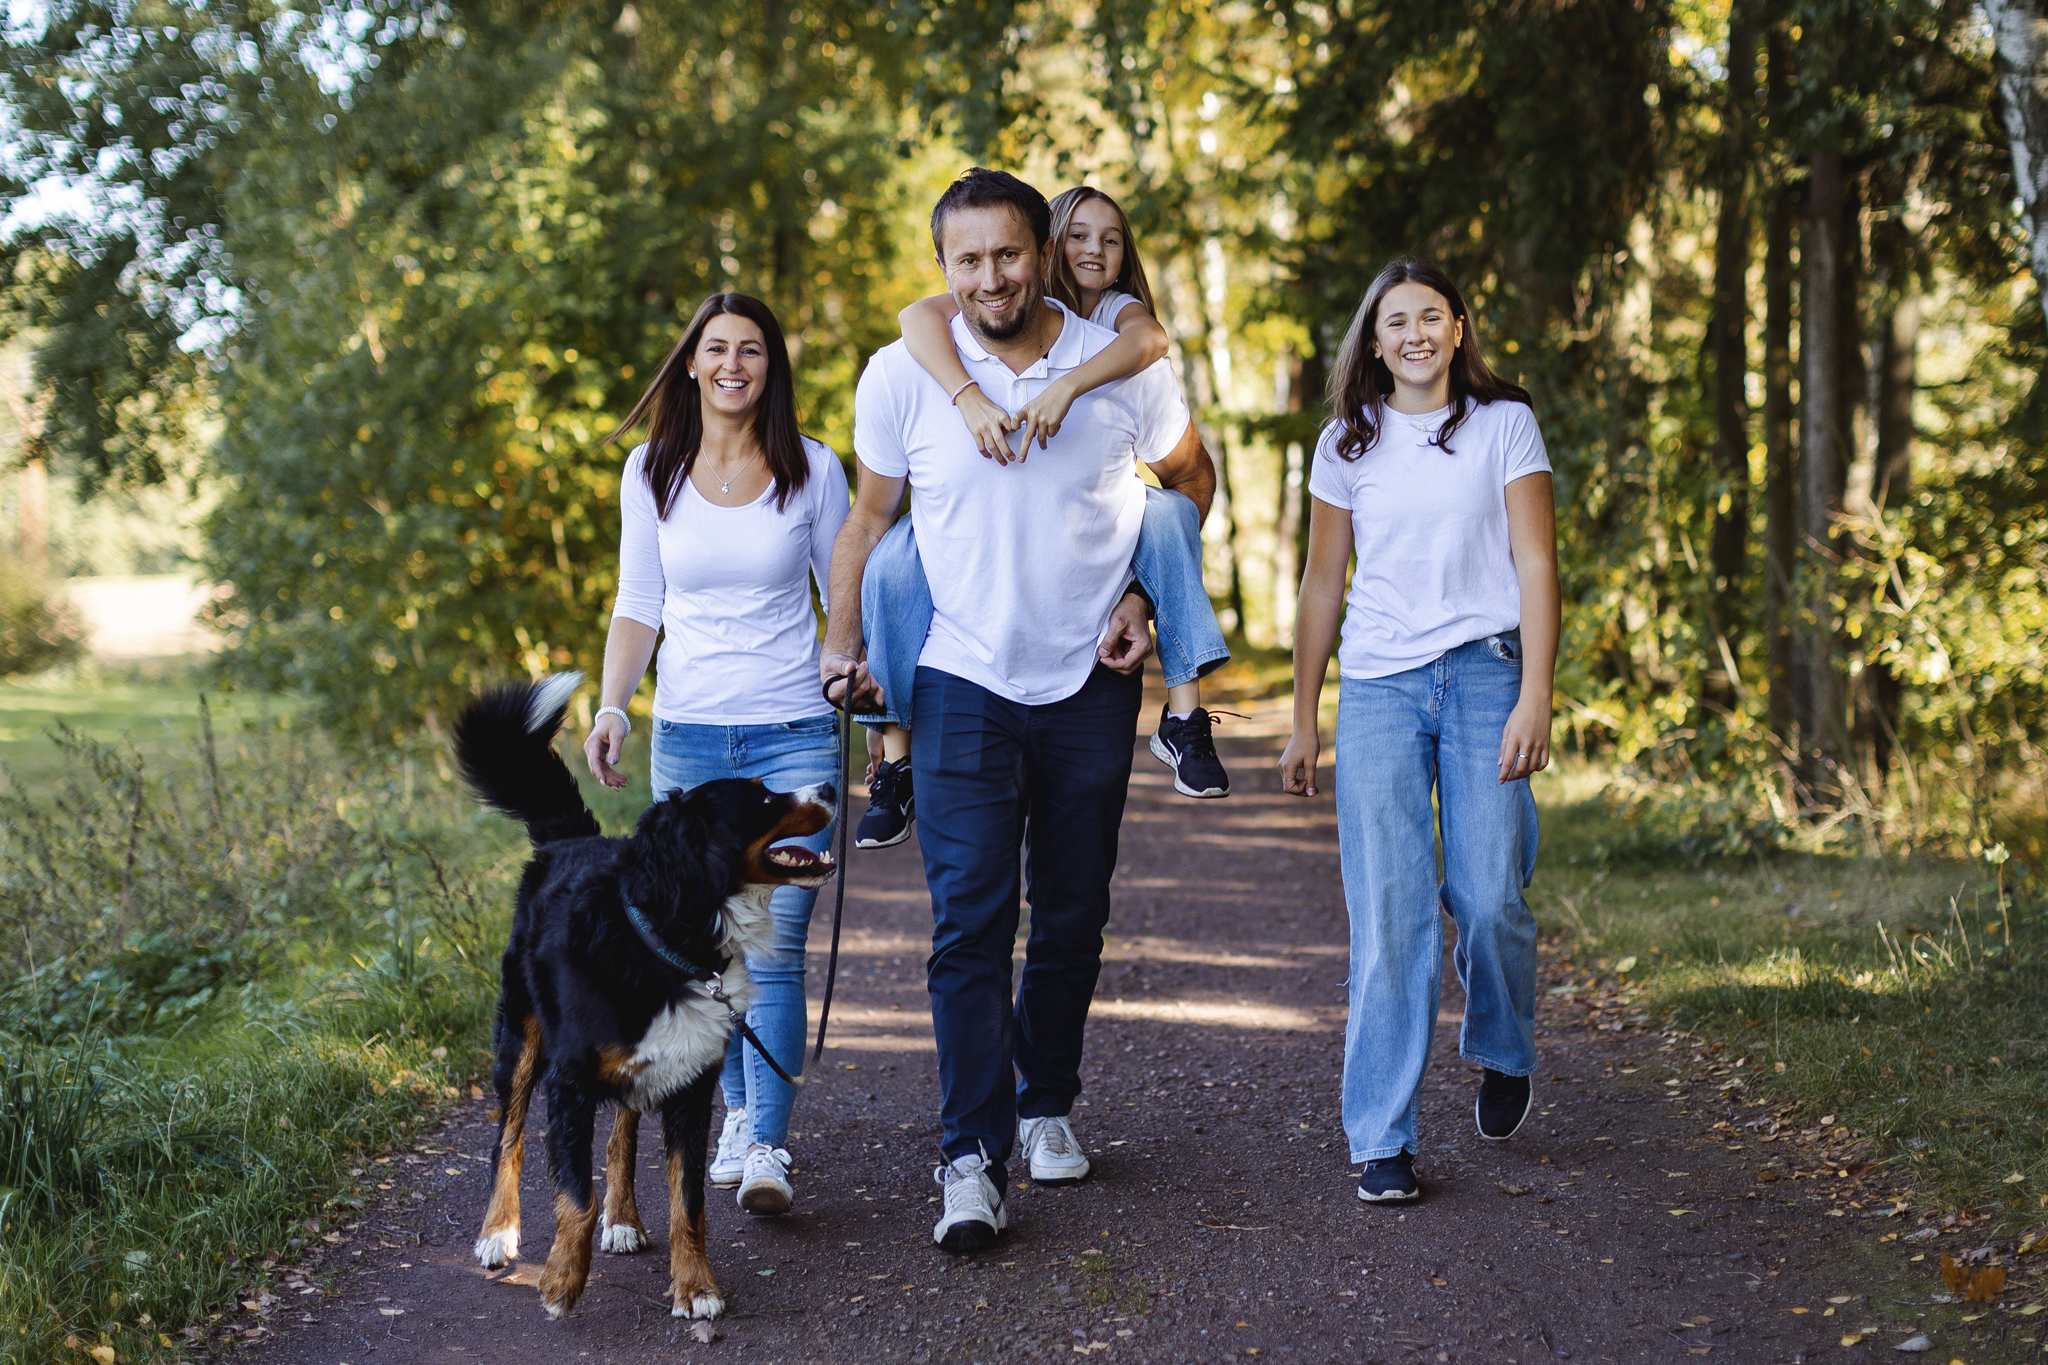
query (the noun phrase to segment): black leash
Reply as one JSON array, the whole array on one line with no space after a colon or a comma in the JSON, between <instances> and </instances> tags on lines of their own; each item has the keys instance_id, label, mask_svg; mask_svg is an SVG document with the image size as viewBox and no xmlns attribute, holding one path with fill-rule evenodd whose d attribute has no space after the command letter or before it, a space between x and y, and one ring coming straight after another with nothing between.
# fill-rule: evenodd
<instances>
[{"instance_id":1,"label":"black leash","mask_svg":"<svg viewBox=\"0 0 2048 1365\"><path fill-rule=\"evenodd\" d=\"M708 983L710 997L723 1006L736 1029L781 1079L794 1086L802 1083L778 1063L734 1005L723 987L721 974L684 959L663 941L640 909L621 896L629 922L645 945L659 960L689 980Z\"/></svg>"},{"instance_id":2,"label":"black leash","mask_svg":"<svg viewBox=\"0 0 2048 1365\"><path fill-rule=\"evenodd\" d=\"M818 1031L810 1062L817 1063L822 1055L836 979L845 891L849 823L845 815L850 804L846 789L853 721L851 700L853 675L849 674L828 680L823 687L825 698L838 714L838 787L842 792L837 819L836 883L829 956ZM846 683L840 702L833 702L829 692L832 682Z\"/></svg>"}]
</instances>

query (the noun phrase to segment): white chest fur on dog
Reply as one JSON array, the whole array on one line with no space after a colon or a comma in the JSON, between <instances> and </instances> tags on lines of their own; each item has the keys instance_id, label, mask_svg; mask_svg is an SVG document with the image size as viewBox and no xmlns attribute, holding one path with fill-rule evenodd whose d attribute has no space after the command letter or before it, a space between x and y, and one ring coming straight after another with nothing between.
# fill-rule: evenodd
<instances>
[{"instance_id":1,"label":"white chest fur on dog","mask_svg":"<svg viewBox=\"0 0 2048 1365\"><path fill-rule=\"evenodd\" d=\"M725 1005L711 998L707 982L685 987L685 999L666 1008L652 1021L629 1062L636 1074L626 1103L639 1113L655 1112L666 1098L723 1060L733 1028ZM744 961L749 952L762 953L772 942L772 917L768 906L775 887L753 886L727 899L723 907L726 930L723 946L733 959L722 975L723 988L736 1012L744 1014L750 1005L754 987Z\"/></svg>"}]
</instances>

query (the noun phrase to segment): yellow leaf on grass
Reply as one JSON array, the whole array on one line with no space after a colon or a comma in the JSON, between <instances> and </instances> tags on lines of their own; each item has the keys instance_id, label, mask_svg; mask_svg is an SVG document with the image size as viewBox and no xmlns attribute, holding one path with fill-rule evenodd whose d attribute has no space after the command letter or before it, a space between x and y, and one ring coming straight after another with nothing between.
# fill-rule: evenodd
<instances>
[{"instance_id":1,"label":"yellow leaf on grass","mask_svg":"<svg viewBox=\"0 0 2048 1365\"><path fill-rule=\"evenodd\" d=\"M116 1359L116 1353L112 1347L104 1345L100 1345L90 1348L87 1352L98 1365L115 1365Z\"/></svg>"},{"instance_id":2,"label":"yellow leaf on grass","mask_svg":"<svg viewBox=\"0 0 2048 1365\"><path fill-rule=\"evenodd\" d=\"M1615 964L1615 970L1618 975L1624 975L1634 970L1638 962L1637 956L1632 955L1623 958Z\"/></svg>"}]
</instances>

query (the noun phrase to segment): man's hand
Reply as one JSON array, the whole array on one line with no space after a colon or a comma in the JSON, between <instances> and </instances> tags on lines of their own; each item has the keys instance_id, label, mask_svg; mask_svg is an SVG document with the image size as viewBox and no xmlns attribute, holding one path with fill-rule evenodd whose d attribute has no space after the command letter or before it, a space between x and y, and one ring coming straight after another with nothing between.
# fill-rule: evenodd
<instances>
[{"instance_id":1,"label":"man's hand","mask_svg":"<svg viewBox=\"0 0 2048 1365\"><path fill-rule=\"evenodd\" d=\"M625 788L628 779L614 767L620 759L626 734L626 723L614 714L605 714L597 719L583 746L590 772L606 787L616 790Z\"/></svg>"},{"instance_id":2,"label":"man's hand","mask_svg":"<svg viewBox=\"0 0 2048 1365\"><path fill-rule=\"evenodd\" d=\"M1111 614L1098 654L1099 661L1113 670L1129 675L1138 672L1153 647L1145 598L1134 592L1127 592Z\"/></svg>"},{"instance_id":3,"label":"man's hand","mask_svg":"<svg viewBox=\"0 0 2048 1365\"><path fill-rule=\"evenodd\" d=\"M843 704L847 691L847 677L852 676L852 709L857 713L870 714L882 711L886 704L882 687L870 672L866 664L842 653L822 653L820 659L821 679L826 685L826 698L836 707Z\"/></svg>"}]
</instances>

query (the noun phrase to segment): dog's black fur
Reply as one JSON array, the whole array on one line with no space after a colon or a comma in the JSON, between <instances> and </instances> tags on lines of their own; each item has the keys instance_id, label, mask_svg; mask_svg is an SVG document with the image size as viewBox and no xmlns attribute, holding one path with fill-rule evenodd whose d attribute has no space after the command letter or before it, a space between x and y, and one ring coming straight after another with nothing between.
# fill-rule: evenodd
<instances>
[{"instance_id":1,"label":"dog's black fur","mask_svg":"<svg viewBox=\"0 0 2048 1365\"><path fill-rule=\"evenodd\" d=\"M596 1109L607 1100L619 1105L609 1149L603 1232L605 1250L635 1251L647 1244L631 1188L638 1113L660 1110L668 1160L674 1314L714 1317L724 1305L704 1251L704 1182L714 1089L731 1026L724 1007L653 953L625 916L627 902L641 910L666 948L686 961L722 974L724 988L742 1014L753 991L743 961L746 948L766 945L768 896L779 884L819 885L832 871L829 857L775 844L822 830L832 817L832 786L775 794L756 781L719 780L653 803L629 839L605 838L553 744L578 675L560 675L539 684L502 687L472 702L455 724L455 754L464 775L484 802L525 823L535 847L519 884L495 1033L500 1132L493 1154L494 1193L475 1252L487 1268L517 1257L518 1189L525 1115L534 1084L546 1085L548 1166L557 1191L557 1230L539 1286L551 1317L568 1312L584 1287L599 1212L593 1198L592 1143Z\"/></svg>"}]
</instances>

